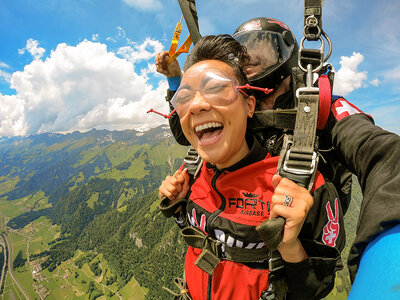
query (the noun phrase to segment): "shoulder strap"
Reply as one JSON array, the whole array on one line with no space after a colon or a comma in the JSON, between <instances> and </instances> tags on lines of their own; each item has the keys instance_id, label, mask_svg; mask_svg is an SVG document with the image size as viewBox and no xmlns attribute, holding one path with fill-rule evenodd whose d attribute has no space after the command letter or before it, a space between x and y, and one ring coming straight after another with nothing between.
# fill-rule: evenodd
<instances>
[{"instance_id":1,"label":"shoulder strap","mask_svg":"<svg viewBox=\"0 0 400 300\"><path fill-rule=\"evenodd\" d=\"M301 39L299 53L298 67L293 68L293 80L295 95L296 119L293 134L288 133L284 135L284 140L280 155L277 171L278 174L291 180L311 191L313 186L318 163L318 157L317 153L318 145L318 138L316 134L317 129L323 129L327 121L329 115L331 99L330 84L328 77L322 77L320 82L320 87L313 87L313 74L319 72L331 54L332 48L330 39L322 29L322 11L321 0L305 0L304 29L304 37ZM279 235L275 232L282 232L285 221L282 217L279 217L265 221L257 227L257 231L271 251L278 248L282 239L282 234ZM320 49L306 49L303 44L306 39L309 41L320 41ZM329 49L327 56L324 58L324 41L323 36L328 41Z\"/></svg>"}]
</instances>

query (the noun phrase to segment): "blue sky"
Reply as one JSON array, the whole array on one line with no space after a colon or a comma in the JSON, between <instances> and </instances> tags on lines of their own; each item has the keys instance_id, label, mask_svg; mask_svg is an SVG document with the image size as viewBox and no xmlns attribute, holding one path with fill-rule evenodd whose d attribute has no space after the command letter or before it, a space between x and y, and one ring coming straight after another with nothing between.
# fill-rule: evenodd
<instances>
[{"instance_id":1,"label":"blue sky","mask_svg":"<svg viewBox=\"0 0 400 300\"><path fill-rule=\"evenodd\" d=\"M0 136L26 135L47 132L66 132L74 130L106 129L146 128L166 123L161 117L145 113L150 108L167 112L168 108L164 100L167 84L163 77L155 73L154 57L157 52L168 49L174 28L181 15L178 2L174 0L2 0L0 6ZM400 133L400 20L400 1L345 0L325 1L323 8L323 27L333 42L333 54L329 61L335 67L336 75L335 93L343 95L362 110L372 115L378 125L388 130ZM274 17L286 23L300 40L302 34L303 14L303 0L197 0L201 34L232 33L236 27L249 18L261 16ZM184 27L181 40L186 37L188 31ZM178 59L182 63L184 59L183 55Z\"/></svg>"}]
</instances>

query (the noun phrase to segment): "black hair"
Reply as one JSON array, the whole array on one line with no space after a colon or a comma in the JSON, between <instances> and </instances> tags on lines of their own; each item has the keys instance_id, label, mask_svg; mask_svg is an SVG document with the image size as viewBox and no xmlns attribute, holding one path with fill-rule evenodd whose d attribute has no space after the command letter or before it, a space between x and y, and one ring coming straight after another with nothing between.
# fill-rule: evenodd
<instances>
[{"instance_id":1,"label":"black hair","mask_svg":"<svg viewBox=\"0 0 400 300\"><path fill-rule=\"evenodd\" d=\"M238 83L243 85L248 83L248 80L243 70L242 66L249 61L249 56L246 48L238 43L234 38L227 34L220 35L210 35L202 37L196 44L188 56L183 69L185 71L198 62L206 60L218 60L224 62L232 67L235 75L239 81Z\"/></svg>"}]
</instances>

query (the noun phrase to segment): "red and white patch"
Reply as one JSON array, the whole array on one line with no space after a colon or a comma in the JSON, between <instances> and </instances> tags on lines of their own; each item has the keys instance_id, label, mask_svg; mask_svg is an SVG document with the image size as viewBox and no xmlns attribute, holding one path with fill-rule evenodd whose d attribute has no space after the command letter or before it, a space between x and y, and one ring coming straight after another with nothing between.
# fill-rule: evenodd
<instances>
[{"instance_id":1,"label":"red and white patch","mask_svg":"<svg viewBox=\"0 0 400 300\"><path fill-rule=\"evenodd\" d=\"M261 27L260 20L254 20L256 21L252 21L253 30L254 29L261 29Z\"/></svg>"},{"instance_id":2,"label":"red and white patch","mask_svg":"<svg viewBox=\"0 0 400 300\"><path fill-rule=\"evenodd\" d=\"M331 109L336 119L339 121L348 116L356 114L362 113L362 111L352 104L346 100L342 98L341 98L336 101L333 104Z\"/></svg>"},{"instance_id":3,"label":"red and white patch","mask_svg":"<svg viewBox=\"0 0 400 300\"><path fill-rule=\"evenodd\" d=\"M339 213L338 200L336 197L335 202L335 214L334 216L329 201L326 205L326 208L328 220L327 224L324 226L322 239L323 243L329 246L334 247L336 246L336 241L339 235L340 226L338 222L339 218Z\"/></svg>"},{"instance_id":4,"label":"red and white patch","mask_svg":"<svg viewBox=\"0 0 400 300\"><path fill-rule=\"evenodd\" d=\"M251 23L246 24L243 29L243 31L261 30L262 30L261 25L261 20L252 20Z\"/></svg>"},{"instance_id":5,"label":"red and white patch","mask_svg":"<svg viewBox=\"0 0 400 300\"><path fill-rule=\"evenodd\" d=\"M287 25L282 22L278 20L273 19L269 19L268 22L271 23L280 25L281 27L285 29L290 31L290 29Z\"/></svg>"}]
</instances>

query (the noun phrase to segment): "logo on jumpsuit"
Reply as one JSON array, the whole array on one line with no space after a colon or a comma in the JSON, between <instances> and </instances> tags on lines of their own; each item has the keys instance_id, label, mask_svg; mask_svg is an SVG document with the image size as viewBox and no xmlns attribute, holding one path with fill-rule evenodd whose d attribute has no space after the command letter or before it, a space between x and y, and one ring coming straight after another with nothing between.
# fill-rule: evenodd
<instances>
[{"instance_id":1,"label":"logo on jumpsuit","mask_svg":"<svg viewBox=\"0 0 400 300\"><path fill-rule=\"evenodd\" d=\"M322 241L327 245L333 247L337 246L336 245L336 241L339 235L340 228L339 221L339 213L338 200L336 197L335 202L335 213L334 215L329 201L328 203L327 201L326 208L328 220L327 224L324 226L323 231Z\"/></svg>"},{"instance_id":2,"label":"logo on jumpsuit","mask_svg":"<svg viewBox=\"0 0 400 300\"><path fill-rule=\"evenodd\" d=\"M241 215L258 216L264 216L266 210L268 213L270 210L270 203L262 200L258 198L259 195L251 193L242 192L243 197L233 198L228 199L228 208L234 207L237 209L241 209L240 212Z\"/></svg>"}]
</instances>

